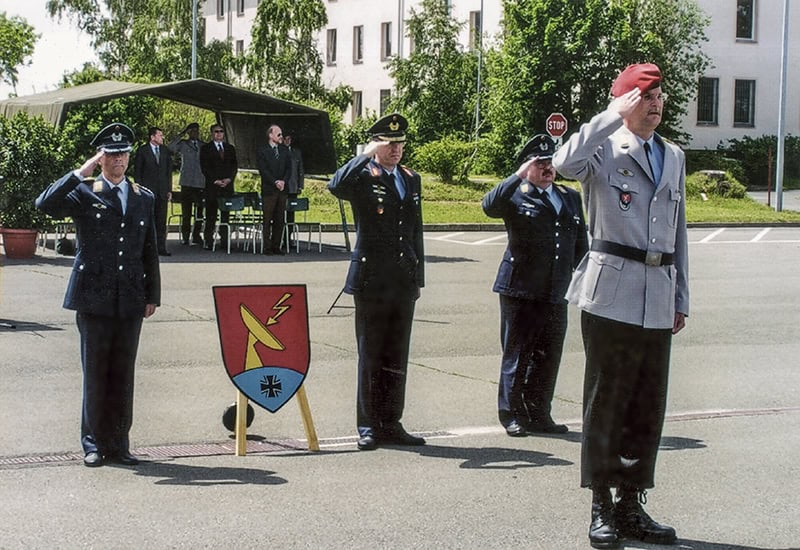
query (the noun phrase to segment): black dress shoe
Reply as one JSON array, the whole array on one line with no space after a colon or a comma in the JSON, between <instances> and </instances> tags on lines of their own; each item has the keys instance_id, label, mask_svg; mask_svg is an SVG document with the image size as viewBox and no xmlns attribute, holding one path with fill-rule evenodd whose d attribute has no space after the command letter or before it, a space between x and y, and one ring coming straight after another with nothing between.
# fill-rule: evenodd
<instances>
[{"instance_id":1,"label":"black dress shoe","mask_svg":"<svg viewBox=\"0 0 800 550\"><path fill-rule=\"evenodd\" d=\"M278 248L276 249L272 249L273 254L278 255L284 255L287 253L282 249Z\"/></svg>"},{"instance_id":2,"label":"black dress shoe","mask_svg":"<svg viewBox=\"0 0 800 550\"><path fill-rule=\"evenodd\" d=\"M190 243L188 239L182 239L181 241L181 245L188 246Z\"/></svg>"},{"instance_id":3,"label":"black dress shoe","mask_svg":"<svg viewBox=\"0 0 800 550\"><path fill-rule=\"evenodd\" d=\"M102 455L98 452L90 452L85 455L83 460L86 467L98 467L103 465L103 459Z\"/></svg>"},{"instance_id":4,"label":"black dress shoe","mask_svg":"<svg viewBox=\"0 0 800 550\"><path fill-rule=\"evenodd\" d=\"M131 466L137 465L140 463L139 459L135 456L126 451L124 452L118 453L109 457L111 461L124 465Z\"/></svg>"},{"instance_id":5,"label":"black dress shoe","mask_svg":"<svg viewBox=\"0 0 800 550\"><path fill-rule=\"evenodd\" d=\"M560 434L567 433L569 430L567 426L563 424L557 424L549 417L542 419L532 420L527 423L527 432L539 433Z\"/></svg>"},{"instance_id":6,"label":"black dress shoe","mask_svg":"<svg viewBox=\"0 0 800 550\"><path fill-rule=\"evenodd\" d=\"M163 250L158 252L158 254L161 256L171 256L171 253L165 250Z\"/></svg>"},{"instance_id":7,"label":"black dress shoe","mask_svg":"<svg viewBox=\"0 0 800 550\"><path fill-rule=\"evenodd\" d=\"M588 536L590 541L590 545L594 548L605 549L617 548L619 545L619 535L615 522L614 509L610 502L606 504L592 503L592 520L590 524Z\"/></svg>"},{"instance_id":8,"label":"black dress shoe","mask_svg":"<svg viewBox=\"0 0 800 550\"><path fill-rule=\"evenodd\" d=\"M665 545L674 544L677 538L675 529L669 526L663 525L653 520L644 510L639 500L639 492L617 491L622 495L615 508L616 522L620 535L626 538L654 544L660 544Z\"/></svg>"},{"instance_id":9,"label":"black dress shoe","mask_svg":"<svg viewBox=\"0 0 800 550\"><path fill-rule=\"evenodd\" d=\"M522 437L526 435L526 431L524 427L516 420L512 420L509 424L505 426L506 434L512 437Z\"/></svg>"},{"instance_id":10,"label":"black dress shoe","mask_svg":"<svg viewBox=\"0 0 800 550\"><path fill-rule=\"evenodd\" d=\"M262 252L263 255L273 255L273 251L269 249L264 249Z\"/></svg>"},{"instance_id":11,"label":"black dress shoe","mask_svg":"<svg viewBox=\"0 0 800 550\"><path fill-rule=\"evenodd\" d=\"M409 434L400 424L392 428L382 430L379 435L379 439L381 443L409 446L418 446L425 445L425 438L420 437Z\"/></svg>"},{"instance_id":12,"label":"black dress shoe","mask_svg":"<svg viewBox=\"0 0 800 550\"><path fill-rule=\"evenodd\" d=\"M373 435L364 435L357 440L357 446L360 451L364 451L375 450L377 447L377 441Z\"/></svg>"}]
</instances>

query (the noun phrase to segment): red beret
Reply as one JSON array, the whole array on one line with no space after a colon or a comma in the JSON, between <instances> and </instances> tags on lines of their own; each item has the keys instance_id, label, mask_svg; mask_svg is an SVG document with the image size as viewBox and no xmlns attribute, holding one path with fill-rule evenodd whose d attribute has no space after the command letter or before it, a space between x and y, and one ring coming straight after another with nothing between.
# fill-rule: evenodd
<instances>
[{"instance_id":1,"label":"red beret","mask_svg":"<svg viewBox=\"0 0 800 550\"><path fill-rule=\"evenodd\" d=\"M661 85L661 73L659 68L655 64L647 63L642 64L635 64L627 66L618 76L615 80L611 88L611 96L618 97L630 91L636 87L640 89L642 93Z\"/></svg>"}]
</instances>

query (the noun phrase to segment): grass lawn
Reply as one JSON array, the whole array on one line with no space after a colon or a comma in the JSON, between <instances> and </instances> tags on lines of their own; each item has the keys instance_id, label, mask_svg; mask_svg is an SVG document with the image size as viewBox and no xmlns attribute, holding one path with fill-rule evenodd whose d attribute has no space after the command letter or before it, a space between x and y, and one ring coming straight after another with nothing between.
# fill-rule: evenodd
<instances>
[{"instance_id":1,"label":"grass lawn","mask_svg":"<svg viewBox=\"0 0 800 550\"><path fill-rule=\"evenodd\" d=\"M435 176L423 173L423 216L425 224L494 223L502 222L488 217L483 213L480 205L483 195L495 186L502 179L489 176L475 176L466 184L445 184ZM687 222L692 223L800 223L800 212L786 210L778 212L749 198L739 199L727 199L712 196L708 201L692 198L687 199ZM339 201L326 189L327 181L306 178L303 196L309 197L310 207L308 219L327 224L341 224ZM236 182L236 191L258 190L258 180L254 174L243 174ZM352 224L352 212L346 202L345 209L348 221ZM174 212L179 212L180 206L175 203ZM573 181L567 184L577 188Z\"/></svg>"}]
</instances>

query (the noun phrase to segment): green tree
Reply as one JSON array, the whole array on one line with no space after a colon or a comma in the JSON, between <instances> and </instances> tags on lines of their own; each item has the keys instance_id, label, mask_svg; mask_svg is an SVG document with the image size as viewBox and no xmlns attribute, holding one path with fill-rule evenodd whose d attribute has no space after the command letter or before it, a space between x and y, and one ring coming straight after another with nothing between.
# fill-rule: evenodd
<instances>
[{"instance_id":1,"label":"green tree","mask_svg":"<svg viewBox=\"0 0 800 550\"><path fill-rule=\"evenodd\" d=\"M471 136L475 107L477 68L477 56L470 52L463 51L459 44L458 34L464 24L457 21L449 15L446 3L439 0L423 0L418 11L413 9L407 22L408 33L414 45L413 50L407 58L394 58L390 64L390 74L395 79L397 94L389 107L405 114L416 128L419 141L425 142L453 135L464 137Z\"/></svg>"},{"instance_id":2,"label":"green tree","mask_svg":"<svg viewBox=\"0 0 800 550\"><path fill-rule=\"evenodd\" d=\"M77 0L48 0L47 9L52 17L72 19L78 27L89 35L104 71L111 77L158 82L187 79L191 77L191 63L193 0ZM229 83L236 67L229 43L215 41L204 44L198 39L197 52L197 76ZM198 36L203 37L204 19L198 15Z\"/></svg>"},{"instance_id":3,"label":"green tree","mask_svg":"<svg viewBox=\"0 0 800 550\"><path fill-rule=\"evenodd\" d=\"M519 148L531 135L545 131L544 121L551 112L561 112L568 118L572 129L607 106L610 86L617 73L629 63L650 62L658 64L664 76L664 90L670 97L659 132L680 141L688 137L678 129L679 117L685 112L687 100L696 89L698 78L709 64L709 58L701 51L708 19L693 0L503 0L504 12L502 46L490 55L487 83L490 88L488 112L492 124L491 143ZM513 155L508 154L503 158L495 158L495 168L506 171Z\"/></svg>"},{"instance_id":4,"label":"green tree","mask_svg":"<svg viewBox=\"0 0 800 550\"><path fill-rule=\"evenodd\" d=\"M259 3L251 32L252 41L245 57L246 80L258 91L291 100L324 100L326 91L321 81L322 65L321 55L316 45L315 34L327 24L327 14L323 0L264 0Z\"/></svg>"},{"instance_id":5,"label":"green tree","mask_svg":"<svg viewBox=\"0 0 800 550\"><path fill-rule=\"evenodd\" d=\"M24 19L17 16L7 17L5 12L0 12L0 79L12 87L16 96L17 77L19 66L28 66L31 62L30 58L34 51L35 44L39 37L34 31L33 27Z\"/></svg>"}]
</instances>

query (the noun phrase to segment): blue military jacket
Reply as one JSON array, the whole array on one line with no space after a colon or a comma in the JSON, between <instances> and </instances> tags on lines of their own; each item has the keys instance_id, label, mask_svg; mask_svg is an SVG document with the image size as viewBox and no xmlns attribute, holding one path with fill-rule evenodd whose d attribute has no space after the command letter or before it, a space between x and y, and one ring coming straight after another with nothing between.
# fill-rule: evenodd
<instances>
[{"instance_id":1,"label":"blue military jacket","mask_svg":"<svg viewBox=\"0 0 800 550\"><path fill-rule=\"evenodd\" d=\"M114 203L110 184L102 178L83 181L71 172L49 186L36 200L36 206L55 218L72 217L77 231L77 251L63 304L65 308L98 315L128 317L144 315L145 304L160 304L160 275L154 219L154 195L148 189L133 184L129 190L126 213L122 213Z\"/></svg>"},{"instance_id":2,"label":"blue military jacket","mask_svg":"<svg viewBox=\"0 0 800 550\"><path fill-rule=\"evenodd\" d=\"M398 166L406 188L404 199L400 198L394 178L368 157L363 155L355 157L337 171L327 187L337 197L350 202L354 213L357 235L344 292L372 299L418 298L420 288L424 286L424 260L421 197L421 180L419 175L406 167Z\"/></svg>"},{"instance_id":3,"label":"blue military jacket","mask_svg":"<svg viewBox=\"0 0 800 550\"><path fill-rule=\"evenodd\" d=\"M574 269L588 250L587 233L580 196L577 191L563 186L553 185L563 202L559 215L540 198L536 186L516 175L512 175L484 196L482 206L488 216L503 219L508 235L508 245L500 265L493 289L497 293L513 297L557 303L563 302Z\"/></svg>"}]
</instances>

